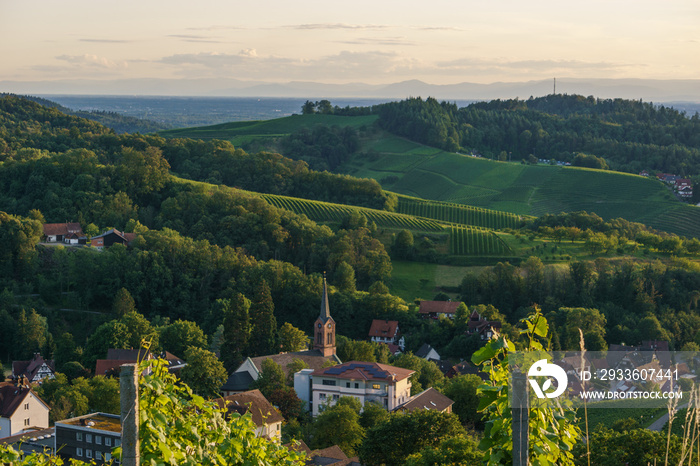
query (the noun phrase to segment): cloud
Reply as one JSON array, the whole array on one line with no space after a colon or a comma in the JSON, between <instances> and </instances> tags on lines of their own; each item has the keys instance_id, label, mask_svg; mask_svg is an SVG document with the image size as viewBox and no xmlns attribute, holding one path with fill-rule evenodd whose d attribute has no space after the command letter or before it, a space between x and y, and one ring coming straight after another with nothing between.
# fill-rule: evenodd
<instances>
[{"instance_id":1,"label":"cloud","mask_svg":"<svg viewBox=\"0 0 700 466\"><path fill-rule=\"evenodd\" d=\"M67 62L72 65L79 66L83 66L107 69L127 68L128 64L125 62L116 62L103 57L91 54L84 54L82 55L65 55L57 56L56 59Z\"/></svg>"},{"instance_id":2,"label":"cloud","mask_svg":"<svg viewBox=\"0 0 700 466\"><path fill-rule=\"evenodd\" d=\"M312 30L316 29L331 30L345 30L349 29L353 30L374 29L385 29L391 27L386 25L357 25L342 23L312 23L310 24L291 25L286 27L295 29L304 30Z\"/></svg>"},{"instance_id":3,"label":"cloud","mask_svg":"<svg viewBox=\"0 0 700 466\"><path fill-rule=\"evenodd\" d=\"M166 37L176 38L186 42L205 43L224 43L224 41L217 39L219 38L200 35L188 34L173 34Z\"/></svg>"},{"instance_id":4,"label":"cloud","mask_svg":"<svg viewBox=\"0 0 700 466\"><path fill-rule=\"evenodd\" d=\"M83 38L78 40L82 42L99 43L130 43L135 42L131 40L111 39L107 39L87 38Z\"/></svg>"},{"instance_id":5,"label":"cloud","mask_svg":"<svg viewBox=\"0 0 700 466\"><path fill-rule=\"evenodd\" d=\"M248 28L237 26L215 25L210 26L202 27L190 27L186 30L199 31L209 31L232 30L242 30Z\"/></svg>"},{"instance_id":6,"label":"cloud","mask_svg":"<svg viewBox=\"0 0 700 466\"><path fill-rule=\"evenodd\" d=\"M407 40L405 37L366 37L364 38L359 38L354 40L342 41L337 41L337 43L341 43L355 45L368 45L407 46L414 46L417 44L415 42Z\"/></svg>"},{"instance_id":7,"label":"cloud","mask_svg":"<svg viewBox=\"0 0 700 466\"><path fill-rule=\"evenodd\" d=\"M362 52L343 51L337 54L309 59L288 58L275 56L261 56L253 49L245 49L237 54L213 53L181 54L172 55L159 60L160 63L173 66L179 74L189 76L203 76L234 77L238 79L266 79L283 76L287 79L345 79L365 78L374 75L382 75L415 67L413 59L403 57L394 52L382 52L378 51Z\"/></svg>"}]
</instances>

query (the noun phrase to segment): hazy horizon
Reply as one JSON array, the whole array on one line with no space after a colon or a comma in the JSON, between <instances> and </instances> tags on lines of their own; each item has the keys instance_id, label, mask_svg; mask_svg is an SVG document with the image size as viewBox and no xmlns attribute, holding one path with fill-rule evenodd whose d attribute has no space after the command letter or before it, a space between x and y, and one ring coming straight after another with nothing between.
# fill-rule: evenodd
<instances>
[{"instance_id":1,"label":"hazy horizon","mask_svg":"<svg viewBox=\"0 0 700 466\"><path fill-rule=\"evenodd\" d=\"M8 87L33 86L31 92L48 94L83 85L100 86L102 94L133 92L129 84L148 83L171 85L179 91L197 95L226 90L215 86L197 89L199 83L229 82L236 88L259 85L272 86L297 82L313 82L336 86L385 86L417 79L436 87L469 84L522 83L556 78L575 80L624 79L661 80L692 80L700 78L700 3L688 0L669 2L638 1L562 3L551 0L486 2L356 1L352 5L308 0L235 3L212 0L189 2L123 0L119 3L67 0L61 2L0 0L0 49L4 61L0 73L0 91L16 92Z\"/></svg>"}]
</instances>

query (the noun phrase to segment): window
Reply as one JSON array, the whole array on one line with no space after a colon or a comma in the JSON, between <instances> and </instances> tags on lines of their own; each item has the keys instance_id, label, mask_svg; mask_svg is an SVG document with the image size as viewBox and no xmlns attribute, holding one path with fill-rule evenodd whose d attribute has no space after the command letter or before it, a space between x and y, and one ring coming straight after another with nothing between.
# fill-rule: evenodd
<instances>
[{"instance_id":1,"label":"window","mask_svg":"<svg viewBox=\"0 0 700 466\"><path fill-rule=\"evenodd\" d=\"M359 389L359 383L354 383L354 387L355 389Z\"/></svg>"},{"instance_id":2,"label":"window","mask_svg":"<svg viewBox=\"0 0 700 466\"><path fill-rule=\"evenodd\" d=\"M336 394L332 395L333 402L334 401L338 401L339 399L339 395Z\"/></svg>"},{"instance_id":3,"label":"window","mask_svg":"<svg viewBox=\"0 0 700 466\"><path fill-rule=\"evenodd\" d=\"M103 444L102 443L102 437L97 435L95 437L95 443L99 445Z\"/></svg>"},{"instance_id":4,"label":"window","mask_svg":"<svg viewBox=\"0 0 700 466\"><path fill-rule=\"evenodd\" d=\"M111 460L111 453L105 453L104 456L104 460L107 461Z\"/></svg>"},{"instance_id":5,"label":"window","mask_svg":"<svg viewBox=\"0 0 700 466\"><path fill-rule=\"evenodd\" d=\"M105 437L104 442L105 446L111 446L111 438L109 437Z\"/></svg>"},{"instance_id":6,"label":"window","mask_svg":"<svg viewBox=\"0 0 700 466\"><path fill-rule=\"evenodd\" d=\"M29 410L29 403L25 403L24 405L24 409L27 410Z\"/></svg>"},{"instance_id":7,"label":"window","mask_svg":"<svg viewBox=\"0 0 700 466\"><path fill-rule=\"evenodd\" d=\"M86 451L86 457L88 458L92 458L93 456L93 451L89 449L87 450Z\"/></svg>"},{"instance_id":8,"label":"window","mask_svg":"<svg viewBox=\"0 0 700 466\"><path fill-rule=\"evenodd\" d=\"M346 388L350 388L350 382L346 382Z\"/></svg>"},{"instance_id":9,"label":"window","mask_svg":"<svg viewBox=\"0 0 700 466\"><path fill-rule=\"evenodd\" d=\"M372 384L372 389L377 390L381 389L381 385L379 384Z\"/></svg>"},{"instance_id":10,"label":"window","mask_svg":"<svg viewBox=\"0 0 700 466\"><path fill-rule=\"evenodd\" d=\"M76 456L81 457L83 456L83 449L79 447L76 450Z\"/></svg>"},{"instance_id":11,"label":"window","mask_svg":"<svg viewBox=\"0 0 700 466\"><path fill-rule=\"evenodd\" d=\"M336 382L335 380L331 380L323 379L322 381L322 385L331 386L336 386Z\"/></svg>"},{"instance_id":12,"label":"window","mask_svg":"<svg viewBox=\"0 0 700 466\"><path fill-rule=\"evenodd\" d=\"M326 398L326 394L324 393L320 393L319 395L319 399L321 400L325 400Z\"/></svg>"},{"instance_id":13,"label":"window","mask_svg":"<svg viewBox=\"0 0 700 466\"><path fill-rule=\"evenodd\" d=\"M92 434L86 434L86 442L88 443L92 443Z\"/></svg>"},{"instance_id":14,"label":"window","mask_svg":"<svg viewBox=\"0 0 700 466\"><path fill-rule=\"evenodd\" d=\"M76 440L78 441L82 441L83 439L83 434L80 432L76 432Z\"/></svg>"},{"instance_id":15,"label":"window","mask_svg":"<svg viewBox=\"0 0 700 466\"><path fill-rule=\"evenodd\" d=\"M25 420L24 418L24 426L30 426L30 418L26 418Z\"/></svg>"},{"instance_id":16,"label":"window","mask_svg":"<svg viewBox=\"0 0 700 466\"><path fill-rule=\"evenodd\" d=\"M120 446L121 440L122 439L117 438L114 442L114 446L116 447Z\"/></svg>"}]
</instances>

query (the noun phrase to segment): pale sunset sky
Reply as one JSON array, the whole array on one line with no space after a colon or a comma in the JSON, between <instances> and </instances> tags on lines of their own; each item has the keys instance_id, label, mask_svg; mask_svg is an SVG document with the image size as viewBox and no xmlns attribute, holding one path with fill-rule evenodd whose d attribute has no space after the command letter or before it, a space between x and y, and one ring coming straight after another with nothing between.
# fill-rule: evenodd
<instances>
[{"instance_id":1,"label":"pale sunset sky","mask_svg":"<svg viewBox=\"0 0 700 466\"><path fill-rule=\"evenodd\" d=\"M40 81L86 79L111 80L139 78L217 78L272 82L304 81L381 84L416 79L434 84L512 82L560 77L609 78L700 79L700 0L662 1L599 1L503 0L485 1L445 0L417 1L355 0L348 2L329 0L184 1L174 0L0 0L0 81Z\"/></svg>"}]
</instances>

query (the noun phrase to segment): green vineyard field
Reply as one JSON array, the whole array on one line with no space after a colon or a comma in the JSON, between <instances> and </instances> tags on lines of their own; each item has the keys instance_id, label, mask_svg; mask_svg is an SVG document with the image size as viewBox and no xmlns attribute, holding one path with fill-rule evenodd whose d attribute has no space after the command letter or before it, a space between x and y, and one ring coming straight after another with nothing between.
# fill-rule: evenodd
<instances>
[{"instance_id":1,"label":"green vineyard field","mask_svg":"<svg viewBox=\"0 0 700 466\"><path fill-rule=\"evenodd\" d=\"M469 255L486 255L495 256L508 254L512 252L505 242L503 241L492 231L460 226L450 227L450 244L449 248L451 254L460 256Z\"/></svg>"},{"instance_id":2,"label":"green vineyard field","mask_svg":"<svg viewBox=\"0 0 700 466\"><path fill-rule=\"evenodd\" d=\"M492 210L458 204L430 201L399 195L398 213L427 218L455 224L475 226L493 229L518 228L522 222L521 216L505 212Z\"/></svg>"},{"instance_id":3,"label":"green vineyard field","mask_svg":"<svg viewBox=\"0 0 700 466\"><path fill-rule=\"evenodd\" d=\"M324 202L284 196L265 194L261 194L262 198L273 206L291 211L298 214L304 214L310 219L315 221L340 222L353 213L360 213L370 222L375 222L378 227L407 229L415 231L436 232L444 232L444 226L434 220L417 218L409 215L346 205L328 203Z\"/></svg>"}]
</instances>

